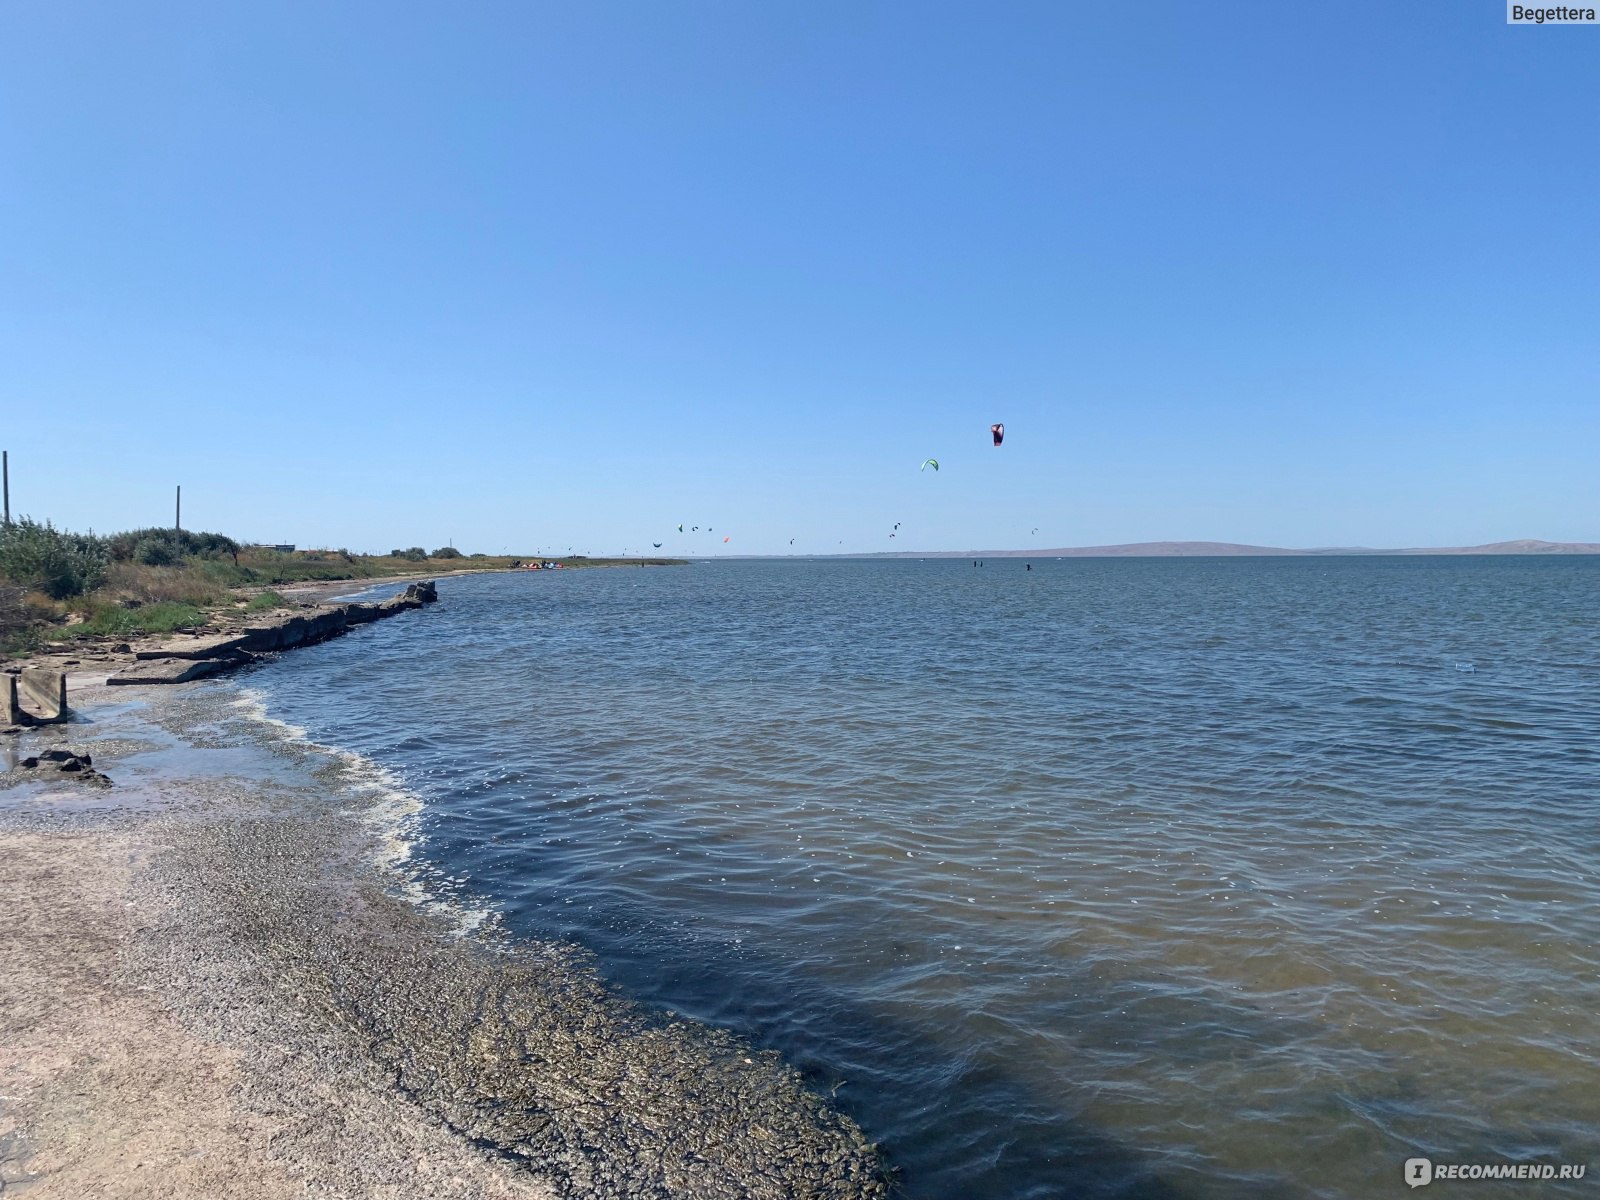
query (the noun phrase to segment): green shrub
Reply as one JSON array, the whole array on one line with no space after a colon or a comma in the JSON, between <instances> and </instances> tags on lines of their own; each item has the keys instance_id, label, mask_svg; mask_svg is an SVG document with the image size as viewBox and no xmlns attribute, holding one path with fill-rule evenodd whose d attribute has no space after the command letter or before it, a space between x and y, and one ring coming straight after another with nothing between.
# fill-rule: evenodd
<instances>
[{"instance_id":1,"label":"green shrub","mask_svg":"<svg viewBox=\"0 0 1600 1200\"><path fill-rule=\"evenodd\" d=\"M132 556L134 561L142 565L151 566L169 566L178 561L180 555L172 540L160 537L147 537L137 542Z\"/></svg>"},{"instance_id":2,"label":"green shrub","mask_svg":"<svg viewBox=\"0 0 1600 1200\"><path fill-rule=\"evenodd\" d=\"M462 552L452 546L446 546L433 551L430 557L434 559L455 559L465 557Z\"/></svg>"},{"instance_id":3,"label":"green shrub","mask_svg":"<svg viewBox=\"0 0 1600 1200\"><path fill-rule=\"evenodd\" d=\"M153 527L127 531L110 536L107 541L111 558L117 561L137 561L152 565L164 565L189 557L216 559L227 557L237 560L240 547L236 541L218 533L182 531L169 528ZM163 563L139 557L141 549L151 543L162 543L170 556ZM157 555L161 551L148 551Z\"/></svg>"},{"instance_id":4,"label":"green shrub","mask_svg":"<svg viewBox=\"0 0 1600 1200\"><path fill-rule=\"evenodd\" d=\"M220 534L211 532L202 532L191 534L186 531L183 535L187 554L209 559L231 558L236 562L240 547L235 540Z\"/></svg>"},{"instance_id":5,"label":"green shrub","mask_svg":"<svg viewBox=\"0 0 1600 1200\"><path fill-rule=\"evenodd\" d=\"M0 575L19 585L37 589L54 599L65 599L93 589L101 583L109 558L106 541L92 534L78 534L55 529L49 521L40 524L24 516L10 525L0 527Z\"/></svg>"}]
</instances>

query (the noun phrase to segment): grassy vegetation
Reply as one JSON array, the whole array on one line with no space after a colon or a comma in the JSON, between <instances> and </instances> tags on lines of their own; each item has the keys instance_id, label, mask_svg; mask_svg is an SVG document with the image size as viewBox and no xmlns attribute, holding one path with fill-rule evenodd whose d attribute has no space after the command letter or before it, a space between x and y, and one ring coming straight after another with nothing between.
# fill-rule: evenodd
<instances>
[{"instance_id":1,"label":"grassy vegetation","mask_svg":"<svg viewBox=\"0 0 1600 1200\"><path fill-rule=\"evenodd\" d=\"M41 609L30 603L26 589L18 586L0 586L0 659L24 656L36 649L40 642L39 631L47 609Z\"/></svg>"},{"instance_id":2,"label":"grassy vegetation","mask_svg":"<svg viewBox=\"0 0 1600 1200\"><path fill-rule=\"evenodd\" d=\"M85 621L76 624L54 627L45 631L46 640L65 641L91 636L113 636L124 637L143 634L171 633L177 630L204 626L209 620L207 613L195 605L169 601L131 609L112 605L97 606Z\"/></svg>"},{"instance_id":3,"label":"grassy vegetation","mask_svg":"<svg viewBox=\"0 0 1600 1200\"><path fill-rule=\"evenodd\" d=\"M188 561L171 566L153 566L127 562L114 563L107 571L102 586L90 595L94 600L145 605L173 601L199 606L208 606L223 603L231 599L230 569L225 564L199 561ZM68 604L79 612L87 600L80 598Z\"/></svg>"},{"instance_id":4,"label":"grassy vegetation","mask_svg":"<svg viewBox=\"0 0 1600 1200\"><path fill-rule=\"evenodd\" d=\"M19 658L25 658L37 650L40 644L38 627L30 626L9 627L0 631L0 660Z\"/></svg>"},{"instance_id":5,"label":"grassy vegetation","mask_svg":"<svg viewBox=\"0 0 1600 1200\"><path fill-rule=\"evenodd\" d=\"M285 598L275 591L269 590L253 596L245 606L243 611L249 614L264 612L286 607L290 604Z\"/></svg>"},{"instance_id":6,"label":"grassy vegetation","mask_svg":"<svg viewBox=\"0 0 1600 1200\"><path fill-rule=\"evenodd\" d=\"M99 636L127 637L206 625L216 616L240 614L237 590L316 582L436 575L447 571L513 569L532 561L554 561L568 567L672 565L682 560L663 559L537 558L462 553L453 547L397 549L386 555L360 555L342 548L283 552L268 547L244 546L221 534L151 528L105 536L72 533L24 518L0 528L0 658L25 656L43 644ZM277 591L264 590L241 607L246 615L266 612L289 604Z\"/></svg>"}]
</instances>

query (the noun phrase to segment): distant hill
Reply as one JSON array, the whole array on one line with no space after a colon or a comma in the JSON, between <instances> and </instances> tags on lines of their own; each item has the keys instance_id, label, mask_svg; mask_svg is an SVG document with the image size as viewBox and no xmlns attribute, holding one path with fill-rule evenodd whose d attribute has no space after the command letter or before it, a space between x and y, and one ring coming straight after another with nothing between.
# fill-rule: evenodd
<instances>
[{"instance_id":1,"label":"distant hill","mask_svg":"<svg viewBox=\"0 0 1600 1200\"><path fill-rule=\"evenodd\" d=\"M1424 547L1393 549L1350 547L1299 549L1204 541L1164 541L1084 547L1067 547L1012 550L986 550L919 552L911 551L850 555L843 557L942 558L992 558L1015 557L1048 558L1083 557L1232 557L1255 556L1416 555L1553 555L1600 554L1600 542L1553 542L1534 539L1523 539L1466 547Z\"/></svg>"},{"instance_id":2,"label":"distant hill","mask_svg":"<svg viewBox=\"0 0 1600 1200\"><path fill-rule=\"evenodd\" d=\"M1532 554L1542 555L1591 554L1600 553L1600 542L1553 542L1536 539L1520 539L1466 547L1389 549L1331 548L1304 551L1299 553L1322 554L1481 555Z\"/></svg>"}]
</instances>

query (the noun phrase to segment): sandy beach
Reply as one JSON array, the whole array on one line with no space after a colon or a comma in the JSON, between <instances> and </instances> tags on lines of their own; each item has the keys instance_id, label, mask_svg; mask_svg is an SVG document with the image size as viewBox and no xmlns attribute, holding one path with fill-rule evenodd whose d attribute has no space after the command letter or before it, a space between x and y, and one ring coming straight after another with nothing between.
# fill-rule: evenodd
<instances>
[{"instance_id":1,"label":"sandy beach","mask_svg":"<svg viewBox=\"0 0 1600 1200\"><path fill-rule=\"evenodd\" d=\"M830 1111L784 1063L721 1032L636 1008L602 984L584 953L570 946L513 942L458 897L416 902L425 887L408 868L393 803L351 757L327 752L259 720L229 684L200 684L131 697L90 684L73 690L79 721L6 739L7 762L56 744L90 752L113 786L38 780L18 769L0 778L0 893L9 914L1 941L7 981L0 998L0 1195L49 1200L88 1197L554 1197L873 1197L887 1194L880 1162L854 1124Z\"/></svg>"}]
</instances>

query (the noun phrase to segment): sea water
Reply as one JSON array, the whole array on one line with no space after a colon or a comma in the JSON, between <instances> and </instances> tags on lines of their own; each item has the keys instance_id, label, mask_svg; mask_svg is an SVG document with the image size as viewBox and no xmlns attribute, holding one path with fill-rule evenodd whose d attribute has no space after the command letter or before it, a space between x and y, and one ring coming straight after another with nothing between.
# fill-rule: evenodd
<instances>
[{"instance_id":1,"label":"sea water","mask_svg":"<svg viewBox=\"0 0 1600 1200\"><path fill-rule=\"evenodd\" d=\"M1091 560L761 561L468 576L440 581L440 604L255 669L242 681L272 717L372 759L420 799L413 849L522 934L582 943L617 986L646 1004L728 1027L783 1053L882 1144L910 1198L1357 1197L1399 1193L1404 1160L1587 1162L1600 1126L1600 558L1346 558Z\"/></svg>"}]
</instances>

